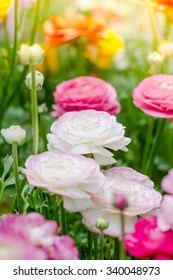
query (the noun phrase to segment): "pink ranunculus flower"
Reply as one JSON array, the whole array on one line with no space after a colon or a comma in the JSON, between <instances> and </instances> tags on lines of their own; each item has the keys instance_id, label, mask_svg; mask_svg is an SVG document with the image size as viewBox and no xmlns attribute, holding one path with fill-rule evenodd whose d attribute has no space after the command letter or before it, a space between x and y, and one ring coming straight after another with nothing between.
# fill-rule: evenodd
<instances>
[{"instance_id":1,"label":"pink ranunculus flower","mask_svg":"<svg viewBox=\"0 0 173 280\"><path fill-rule=\"evenodd\" d=\"M70 152L78 154L92 154L97 163L104 165L111 164L116 162L113 157L113 153L107 150L111 149L115 151L119 150L128 151L126 147L130 142L130 138L124 137L125 131L124 127L116 121L116 117L111 115L106 112L99 112L95 110L85 110L78 112L69 112L64 114L56 121L52 124L51 129L51 134L47 134L48 142L48 149L51 151L55 151Z\"/></svg>"},{"instance_id":2,"label":"pink ranunculus flower","mask_svg":"<svg viewBox=\"0 0 173 280\"><path fill-rule=\"evenodd\" d=\"M133 96L133 101L135 106L139 108L148 115L157 117L162 118L173 119L173 75L160 74L158 75L152 76L145 79L134 89Z\"/></svg>"},{"instance_id":3,"label":"pink ranunculus flower","mask_svg":"<svg viewBox=\"0 0 173 280\"><path fill-rule=\"evenodd\" d=\"M169 195L164 195L163 198L161 205L160 210L158 217L158 226L161 231L166 231L170 229L172 229L173 231L173 196Z\"/></svg>"},{"instance_id":4,"label":"pink ranunculus flower","mask_svg":"<svg viewBox=\"0 0 173 280\"><path fill-rule=\"evenodd\" d=\"M36 247L32 244L26 240L21 237L20 235L18 236L1 232L0 235L0 260L46 260L47 258L47 253L42 249L38 247Z\"/></svg>"},{"instance_id":5,"label":"pink ranunculus flower","mask_svg":"<svg viewBox=\"0 0 173 280\"><path fill-rule=\"evenodd\" d=\"M25 163L26 169L22 169L27 178L30 185L35 186L47 190L52 193L58 194L63 196L64 206L67 210L72 211L80 211L88 208L94 205L91 200L91 194L95 194L100 192L104 183L104 176L101 172L98 164L92 159L77 155L73 154L69 154L50 152L43 152L45 153L30 156Z\"/></svg>"},{"instance_id":6,"label":"pink ranunculus flower","mask_svg":"<svg viewBox=\"0 0 173 280\"><path fill-rule=\"evenodd\" d=\"M34 244L40 246L38 245L43 245L44 239L45 237L50 236L55 236L60 232L60 228L58 227L56 222L52 220L45 220L43 216L41 214L37 213L33 212L35 213L30 213L26 215L20 215L18 216L13 214L7 215L4 220L3 218L0 222L0 232L2 231L3 233L8 235L8 233L15 235L20 236L24 239L27 239Z\"/></svg>"},{"instance_id":7,"label":"pink ranunculus flower","mask_svg":"<svg viewBox=\"0 0 173 280\"><path fill-rule=\"evenodd\" d=\"M125 244L127 252L134 256L138 258L142 258L159 259L173 259L173 231L169 230L165 232L160 231L157 225L157 217L155 216L151 216L146 218L142 218L137 221L135 225L135 230L133 233L129 233L125 235Z\"/></svg>"},{"instance_id":8,"label":"pink ranunculus flower","mask_svg":"<svg viewBox=\"0 0 173 280\"><path fill-rule=\"evenodd\" d=\"M78 257L78 251L74 244L73 239L69 236L58 236L60 229L55 221L50 221L45 220L43 216L37 213L31 213L18 215L11 214L3 217L0 221L0 259L20 259L27 260L31 259L54 260L76 260Z\"/></svg>"},{"instance_id":9,"label":"pink ranunculus flower","mask_svg":"<svg viewBox=\"0 0 173 280\"><path fill-rule=\"evenodd\" d=\"M77 260L78 258L78 251L76 247L74 245L74 241L70 236L66 235L62 236L47 237L45 240L45 244L44 247L46 250L49 256L49 259L54 260Z\"/></svg>"},{"instance_id":10,"label":"pink ranunculus flower","mask_svg":"<svg viewBox=\"0 0 173 280\"><path fill-rule=\"evenodd\" d=\"M173 195L173 169L172 169L170 170L169 170L168 174L162 179L161 186L164 191L169 194Z\"/></svg>"},{"instance_id":11,"label":"pink ranunculus flower","mask_svg":"<svg viewBox=\"0 0 173 280\"><path fill-rule=\"evenodd\" d=\"M137 180L132 179L123 179L121 173L118 179L118 175L115 179L114 177L109 178L108 176L101 195L93 195L92 198L94 204L95 202L95 207L82 212L83 222L91 231L98 232L95 226L97 219L100 217L104 218L109 224L109 228L105 230L105 234L116 237L121 235L121 229L120 210L115 207L114 198L116 194L122 194L127 200L127 207L123 211L125 219L125 232L133 232L133 227L138 215L148 214L152 209L157 209L160 205L162 197L160 193L156 191L150 185L149 187L142 183Z\"/></svg>"},{"instance_id":12,"label":"pink ranunculus flower","mask_svg":"<svg viewBox=\"0 0 173 280\"><path fill-rule=\"evenodd\" d=\"M104 170L102 171L105 176L107 177L111 177L119 179L132 180L134 180L139 183L143 185L148 188L153 189L154 185L154 184L149 178L149 177L129 167L121 166L117 166L119 167L108 168L110 169Z\"/></svg>"},{"instance_id":13,"label":"pink ranunculus flower","mask_svg":"<svg viewBox=\"0 0 173 280\"><path fill-rule=\"evenodd\" d=\"M117 94L115 90L112 85L98 78L94 77L86 76L81 76L83 77L78 77L61 83L57 85L56 90L54 94L55 105L52 106L55 111L51 114L56 118L66 112L74 111L78 111L90 109L94 109L100 111L105 111L113 115L117 115L120 111L120 105L116 98L117 98Z\"/></svg>"}]
</instances>

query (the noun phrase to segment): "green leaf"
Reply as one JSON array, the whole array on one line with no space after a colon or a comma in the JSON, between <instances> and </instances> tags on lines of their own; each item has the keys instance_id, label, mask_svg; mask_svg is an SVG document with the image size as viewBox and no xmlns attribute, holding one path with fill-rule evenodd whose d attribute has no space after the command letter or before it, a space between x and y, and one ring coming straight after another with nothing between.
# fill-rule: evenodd
<instances>
[{"instance_id":1,"label":"green leaf","mask_svg":"<svg viewBox=\"0 0 173 280\"><path fill-rule=\"evenodd\" d=\"M5 177L8 173L12 166L13 162L13 157L8 155L4 158L4 170L2 176L3 181Z\"/></svg>"}]
</instances>

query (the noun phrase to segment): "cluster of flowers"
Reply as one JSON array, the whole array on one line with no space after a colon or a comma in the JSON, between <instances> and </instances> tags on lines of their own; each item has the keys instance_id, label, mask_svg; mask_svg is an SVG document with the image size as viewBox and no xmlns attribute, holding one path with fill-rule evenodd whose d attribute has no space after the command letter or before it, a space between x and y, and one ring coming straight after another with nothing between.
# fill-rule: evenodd
<instances>
[{"instance_id":1,"label":"cluster of flowers","mask_svg":"<svg viewBox=\"0 0 173 280\"><path fill-rule=\"evenodd\" d=\"M124 45L123 40L115 31L113 27L112 29L104 19L104 17L100 18L96 17L91 13L90 15L86 15L81 13L65 13L49 18L44 24L44 30L46 41L49 45L58 46L65 43L72 42L76 41L77 39L82 38L84 45L84 55L92 62L102 67L106 67L110 65L112 59L119 51L123 49Z\"/></svg>"},{"instance_id":2,"label":"cluster of flowers","mask_svg":"<svg viewBox=\"0 0 173 280\"><path fill-rule=\"evenodd\" d=\"M138 215L147 213L159 207L162 197L160 193L154 190L153 182L146 176L141 174L130 168L126 167L115 167L102 172L99 165L105 165L114 163L113 153L107 150L107 148L115 151L120 150L127 151L126 145L130 143L130 139L124 136L125 132L124 127L116 121L116 117L111 115L106 112L100 112L93 110L85 110L78 112L68 112L59 117L51 126L51 133L47 135L48 141L48 151L37 155L33 155L28 158L25 164L26 168L22 170L26 176L30 185L38 187L63 197L64 207L71 212L80 211L83 217L83 222L91 231L98 232L96 226L96 222L99 217L103 218L110 224L105 231L106 234L118 237L121 235L120 224L120 211L114 204L114 195L121 194L127 198L128 202L128 206L124 212L125 218L125 231L129 232L133 231L133 227ZM93 159L87 157L92 155Z\"/></svg>"},{"instance_id":3,"label":"cluster of flowers","mask_svg":"<svg viewBox=\"0 0 173 280\"><path fill-rule=\"evenodd\" d=\"M161 184L163 190L168 194L164 194L159 213L157 216L151 216L144 218L138 220L135 225L135 229L134 233L130 234L126 234L126 248L129 253L134 256L138 258L148 258L158 260L173 260L173 220L172 216L173 206L173 190L172 186L173 174L173 169L171 169L167 175L163 179Z\"/></svg>"},{"instance_id":4,"label":"cluster of flowers","mask_svg":"<svg viewBox=\"0 0 173 280\"><path fill-rule=\"evenodd\" d=\"M37 213L31 213L24 215L25 214L17 215L11 214L3 217L0 221L0 260L41 260L74 260L78 259L78 251L74 244L73 239L69 236L58 236L60 229L57 225L55 221L49 221L44 219L43 216Z\"/></svg>"}]
</instances>

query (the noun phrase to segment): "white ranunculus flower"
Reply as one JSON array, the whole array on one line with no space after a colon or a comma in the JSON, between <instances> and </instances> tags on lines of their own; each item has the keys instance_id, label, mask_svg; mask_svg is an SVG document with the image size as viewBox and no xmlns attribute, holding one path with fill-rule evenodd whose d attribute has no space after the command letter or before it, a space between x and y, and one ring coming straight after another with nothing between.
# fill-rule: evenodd
<instances>
[{"instance_id":1,"label":"white ranunculus flower","mask_svg":"<svg viewBox=\"0 0 173 280\"><path fill-rule=\"evenodd\" d=\"M134 223L138 215L142 215L148 213L152 210L159 208L162 198L161 194L159 192L155 191L153 187L147 183L141 181L137 179L125 178L126 176L123 178L121 173L119 178L113 178L107 177L106 181L103 188L103 193L96 195L92 195L92 200L94 204L94 207L82 212L83 222L90 231L99 232L96 226L96 222L99 217L103 218L109 223L109 227L105 230L105 234L116 237L121 236L120 210L115 207L114 199L116 198L116 194L122 194L126 198L128 202L127 207L123 211L125 219L125 232L129 232L133 231Z\"/></svg>"},{"instance_id":2,"label":"white ranunculus flower","mask_svg":"<svg viewBox=\"0 0 173 280\"><path fill-rule=\"evenodd\" d=\"M63 196L65 208L70 211L79 211L87 209L94 206L93 202L91 200L91 194L101 193L102 189L102 185L104 182L105 177L101 172L98 164L92 159L86 158L79 155L69 154L50 152L43 152L45 153L30 156L25 163L26 169L21 169L26 176L30 185L33 186L39 187L53 193Z\"/></svg>"},{"instance_id":3,"label":"white ranunculus flower","mask_svg":"<svg viewBox=\"0 0 173 280\"><path fill-rule=\"evenodd\" d=\"M68 112L59 117L58 120L53 123L51 127L51 134L47 134L48 142L48 149L51 151L57 151L70 152L78 154L93 154L94 158L99 164L104 165L111 164L116 162L113 156L112 152L105 148L109 148L115 151L120 150L127 151L126 145L130 144L130 139L124 136L125 132L124 128L121 124L117 122L115 117L107 113L107 112L91 110L85 110L78 112Z\"/></svg>"},{"instance_id":4,"label":"white ranunculus flower","mask_svg":"<svg viewBox=\"0 0 173 280\"><path fill-rule=\"evenodd\" d=\"M1 132L1 133L5 140L8 144L15 144L20 145L24 142L26 135L26 131L19 126L17 125L14 125L10 126L10 127L6 129L2 129Z\"/></svg>"}]
</instances>

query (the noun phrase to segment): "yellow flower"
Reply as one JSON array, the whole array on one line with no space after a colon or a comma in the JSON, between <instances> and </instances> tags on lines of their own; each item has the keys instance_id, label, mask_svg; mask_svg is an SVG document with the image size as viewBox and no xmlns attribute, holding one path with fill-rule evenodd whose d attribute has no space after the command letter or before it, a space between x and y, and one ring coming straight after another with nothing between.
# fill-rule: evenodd
<instances>
[{"instance_id":1,"label":"yellow flower","mask_svg":"<svg viewBox=\"0 0 173 280\"><path fill-rule=\"evenodd\" d=\"M96 64L101 67L105 68L109 67L112 61L112 58L120 52L124 47L124 43L122 37L118 35L115 31L109 28L104 32L102 37L98 39L89 40L86 46L85 52L85 56L92 62Z\"/></svg>"},{"instance_id":2,"label":"yellow flower","mask_svg":"<svg viewBox=\"0 0 173 280\"><path fill-rule=\"evenodd\" d=\"M3 19L7 13L9 7L11 2L11 0L0 0L0 19Z\"/></svg>"},{"instance_id":3,"label":"yellow flower","mask_svg":"<svg viewBox=\"0 0 173 280\"><path fill-rule=\"evenodd\" d=\"M169 57L173 55L173 42L169 41L165 41L167 40L163 41L162 41L158 47L158 52L165 57Z\"/></svg>"}]
</instances>

